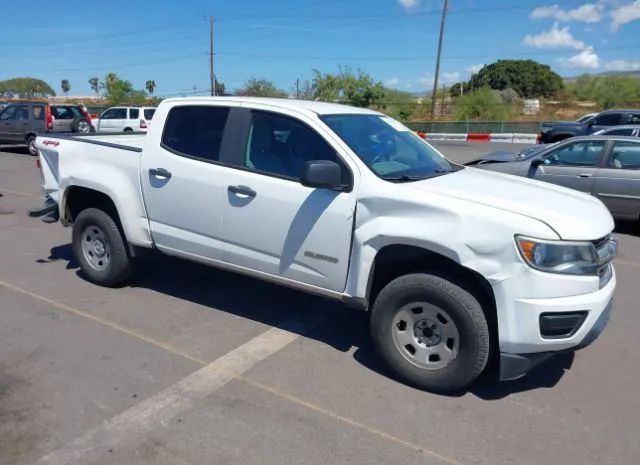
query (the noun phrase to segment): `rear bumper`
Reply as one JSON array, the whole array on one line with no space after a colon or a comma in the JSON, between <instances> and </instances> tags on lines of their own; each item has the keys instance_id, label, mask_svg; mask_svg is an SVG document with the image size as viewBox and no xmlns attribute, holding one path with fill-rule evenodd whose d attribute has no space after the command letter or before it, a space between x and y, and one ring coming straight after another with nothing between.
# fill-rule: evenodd
<instances>
[{"instance_id":1,"label":"rear bumper","mask_svg":"<svg viewBox=\"0 0 640 465\"><path fill-rule=\"evenodd\" d=\"M559 353L576 351L586 347L595 341L603 331L610 319L613 307L613 301L611 299L595 322L577 345L565 350L550 352L543 352L524 354L518 354L500 353L500 380L505 381L514 380L520 378L537 366L550 358L554 355Z\"/></svg>"}]
</instances>

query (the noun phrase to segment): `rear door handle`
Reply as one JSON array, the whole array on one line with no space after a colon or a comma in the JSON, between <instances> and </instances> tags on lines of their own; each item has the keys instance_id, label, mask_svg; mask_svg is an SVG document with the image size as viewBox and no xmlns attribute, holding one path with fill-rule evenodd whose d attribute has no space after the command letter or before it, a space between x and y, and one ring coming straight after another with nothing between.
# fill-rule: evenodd
<instances>
[{"instance_id":1,"label":"rear door handle","mask_svg":"<svg viewBox=\"0 0 640 465\"><path fill-rule=\"evenodd\" d=\"M593 175L589 173L583 173L576 175L581 178L591 178Z\"/></svg>"},{"instance_id":2,"label":"rear door handle","mask_svg":"<svg viewBox=\"0 0 640 465\"><path fill-rule=\"evenodd\" d=\"M172 173L167 170L163 168L156 168L154 169L149 169L149 173L153 176L160 178L166 179L170 179L172 177Z\"/></svg>"},{"instance_id":3,"label":"rear door handle","mask_svg":"<svg viewBox=\"0 0 640 465\"><path fill-rule=\"evenodd\" d=\"M228 188L229 192L239 195L250 197L255 197L256 195L256 191L246 186L238 185L240 186L229 186Z\"/></svg>"}]
</instances>

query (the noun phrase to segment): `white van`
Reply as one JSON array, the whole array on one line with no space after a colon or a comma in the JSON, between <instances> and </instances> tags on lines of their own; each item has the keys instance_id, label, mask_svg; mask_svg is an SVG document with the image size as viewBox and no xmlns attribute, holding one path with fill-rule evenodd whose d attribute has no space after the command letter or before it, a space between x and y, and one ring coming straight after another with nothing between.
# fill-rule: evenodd
<instances>
[{"instance_id":1,"label":"white van","mask_svg":"<svg viewBox=\"0 0 640 465\"><path fill-rule=\"evenodd\" d=\"M139 131L146 132L155 111L155 107L112 107L103 112L100 116L96 125L97 132L128 132Z\"/></svg>"}]
</instances>

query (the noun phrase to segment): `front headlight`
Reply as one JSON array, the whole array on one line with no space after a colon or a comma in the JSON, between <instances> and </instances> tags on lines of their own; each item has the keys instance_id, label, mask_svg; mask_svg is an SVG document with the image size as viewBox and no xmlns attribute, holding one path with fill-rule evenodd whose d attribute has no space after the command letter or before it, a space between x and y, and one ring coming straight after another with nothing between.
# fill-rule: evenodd
<instances>
[{"instance_id":1,"label":"front headlight","mask_svg":"<svg viewBox=\"0 0 640 465\"><path fill-rule=\"evenodd\" d=\"M598 275L598 270L603 264L593 243L589 242L576 242L545 240L535 239L522 236L516 236L516 243L523 259L532 267L538 270L547 272L576 275Z\"/></svg>"}]
</instances>

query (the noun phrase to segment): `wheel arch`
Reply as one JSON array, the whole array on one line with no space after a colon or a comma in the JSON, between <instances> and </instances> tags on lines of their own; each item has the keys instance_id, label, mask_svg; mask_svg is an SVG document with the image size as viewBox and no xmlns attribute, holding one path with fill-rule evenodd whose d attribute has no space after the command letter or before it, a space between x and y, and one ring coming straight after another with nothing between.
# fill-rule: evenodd
<instances>
[{"instance_id":1,"label":"wheel arch","mask_svg":"<svg viewBox=\"0 0 640 465\"><path fill-rule=\"evenodd\" d=\"M366 302L372 305L381 290L390 282L400 276L412 273L427 273L437 275L454 283L471 293L481 305L490 328L492 347L497 347L498 341L498 327L496 301L492 286L488 280L480 273L461 264L450 257L421 246L402 244L389 244L377 251L372 265L370 269L367 283Z\"/></svg>"}]
</instances>

